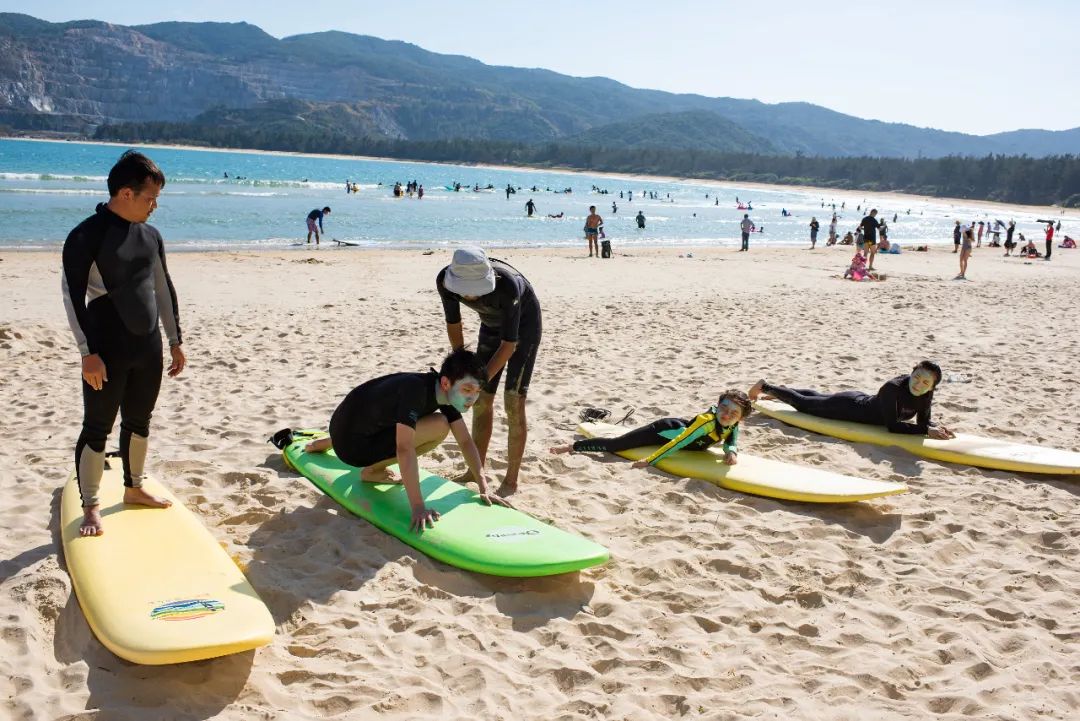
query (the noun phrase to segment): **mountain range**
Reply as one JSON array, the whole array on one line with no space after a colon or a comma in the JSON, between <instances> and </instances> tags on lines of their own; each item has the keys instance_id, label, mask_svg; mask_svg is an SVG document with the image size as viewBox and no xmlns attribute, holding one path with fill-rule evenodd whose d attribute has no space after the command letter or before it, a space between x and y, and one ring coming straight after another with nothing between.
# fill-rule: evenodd
<instances>
[{"instance_id":1,"label":"mountain range","mask_svg":"<svg viewBox=\"0 0 1080 721\"><path fill-rule=\"evenodd\" d=\"M572 77L547 70L492 66L468 57L433 53L408 43L334 31L275 38L252 24L169 22L129 27L90 20L54 24L21 14L0 13L0 123L16 130L91 134L101 123L214 121L236 124L316 125L374 138L414 140L471 139L543 143L555 141L612 148L670 148L763 154L830 156L931 157L998 154L1041 156L1080 153L1080 128L1064 131L1026 130L979 136L857 118L808 103L777 103L637 89L609 79Z\"/></svg>"}]
</instances>

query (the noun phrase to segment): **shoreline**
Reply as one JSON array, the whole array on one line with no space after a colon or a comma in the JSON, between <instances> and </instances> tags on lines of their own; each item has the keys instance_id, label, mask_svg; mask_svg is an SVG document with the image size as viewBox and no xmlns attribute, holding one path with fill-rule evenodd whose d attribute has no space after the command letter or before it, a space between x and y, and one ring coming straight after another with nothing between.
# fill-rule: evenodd
<instances>
[{"instance_id":1,"label":"shoreline","mask_svg":"<svg viewBox=\"0 0 1080 721\"><path fill-rule=\"evenodd\" d=\"M979 207L1028 209L1032 211L1055 211L1064 219L1075 220L1072 216L1059 214L1073 210L1053 205L1028 205L995 201L920 195L895 191L864 191L801 185L774 184L658 175L647 175L585 170L555 166L547 167L504 165L480 163L413 160L370 156L251 149L247 148L222 148L179 144L146 142L134 144L88 139L64 139L9 136L1 139L20 140L44 143L76 143L128 148L135 147L151 147L175 150L273 155L292 157L306 157L341 160L349 160L486 169L535 173L561 173L575 175L589 175L608 178L638 181L650 179L659 182L679 183L726 188L759 188L765 190L791 189L807 192L839 194L850 193L852 198L912 199L922 202L938 202L950 204L971 204Z\"/></svg>"}]
</instances>

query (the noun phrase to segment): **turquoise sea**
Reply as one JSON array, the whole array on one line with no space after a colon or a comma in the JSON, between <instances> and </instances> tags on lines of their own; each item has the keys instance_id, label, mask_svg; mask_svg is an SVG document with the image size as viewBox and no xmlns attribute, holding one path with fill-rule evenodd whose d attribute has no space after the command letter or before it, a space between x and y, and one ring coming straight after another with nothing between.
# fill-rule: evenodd
<instances>
[{"instance_id":1,"label":"turquoise sea","mask_svg":"<svg viewBox=\"0 0 1080 721\"><path fill-rule=\"evenodd\" d=\"M840 214L839 232L855 228L869 201L890 221L890 239L905 243L951 243L953 220L1016 219L1022 233L1036 233L1038 212L1029 208L990 209L959 201L875 196L853 191L797 190L779 186L718 185L692 181L665 182L649 178L254 152L211 151L149 147L141 148L157 162L169 179L152 220L173 249L289 248L305 239L305 217L312 208L330 205L333 210L324 223L327 237L371 247L427 247L471 242L498 247L582 246L583 221L590 205L597 205L613 245L704 245L737 246L742 211L736 208L736 198L752 204L751 218L765 230L752 236L754 246L809 246L808 224L813 215L821 222L820 245L825 242L832 203L848 205ZM59 247L72 227L92 213L97 203L108 199L104 180L112 164L125 148L113 145L4 139L0 141L0 248L46 249ZM424 199L392 197L393 183L413 180L425 186ZM530 198L536 202L539 217L527 218L523 207ZM646 217L646 230L639 230L633 218L641 210ZM345 194L345 180L360 184L360 193ZM471 187L491 184L495 190L475 193ZM446 189L456 181L464 186L459 193ZM521 188L507 199L506 184ZM562 212L561 220L546 217Z\"/></svg>"}]
</instances>

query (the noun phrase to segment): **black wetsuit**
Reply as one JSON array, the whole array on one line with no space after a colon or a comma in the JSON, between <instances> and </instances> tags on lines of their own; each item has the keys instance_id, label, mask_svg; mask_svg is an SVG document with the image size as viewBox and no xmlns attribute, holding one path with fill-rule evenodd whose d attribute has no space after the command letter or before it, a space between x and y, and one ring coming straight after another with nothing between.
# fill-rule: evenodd
<instances>
[{"instance_id":1,"label":"black wetsuit","mask_svg":"<svg viewBox=\"0 0 1080 721\"><path fill-rule=\"evenodd\" d=\"M162 237L154 227L144 223L129 223L99 203L96 213L73 229L64 243L62 283L63 298L69 321L81 355L99 354L105 365L107 377L101 390L95 390L83 380L84 420L75 453L77 469L84 446L103 452L118 411L121 415L120 448L123 462L125 485L132 486L128 452L132 433L146 437L160 387L163 364L159 316L171 346L182 343L176 294L166 266Z\"/></svg>"},{"instance_id":2,"label":"black wetsuit","mask_svg":"<svg viewBox=\"0 0 1080 721\"><path fill-rule=\"evenodd\" d=\"M790 405L801 412L823 418L882 426L895 433L918 435L926 435L931 423L932 390L920 396L913 395L909 388L909 375L903 375L886 382L874 396L857 391L848 391L831 394L824 394L810 389L795 389L767 384L762 385L764 392ZM913 419L914 423L904 422Z\"/></svg>"},{"instance_id":3,"label":"black wetsuit","mask_svg":"<svg viewBox=\"0 0 1080 721\"><path fill-rule=\"evenodd\" d=\"M460 305L464 304L478 313L481 321L476 353L485 363L491 360L502 341L518 343L504 369L507 373L506 391L526 395L528 390L542 334L542 318L539 302L529 281L518 271L503 261L492 259L491 263L496 277L495 290L470 301L444 288L445 268L438 274L436 282L443 306L446 324L461 323ZM493 378L483 383L481 388L488 393L493 393L497 390L502 373L501 369Z\"/></svg>"},{"instance_id":4,"label":"black wetsuit","mask_svg":"<svg viewBox=\"0 0 1080 721\"><path fill-rule=\"evenodd\" d=\"M645 458L651 465L677 451L703 451L720 442L725 453L737 453L737 443L739 435L739 422L727 427L720 426L716 416L716 408L712 407L692 419L664 418L616 437L582 439L574 442L573 450L577 452L618 452L657 444L661 447Z\"/></svg>"},{"instance_id":5,"label":"black wetsuit","mask_svg":"<svg viewBox=\"0 0 1080 721\"><path fill-rule=\"evenodd\" d=\"M339 405L333 414L328 428L336 455L348 465L362 467L395 457L397 452L396 431L398 423L415 429L418 420L439 411L452 423L462 416L453 406L438 404L435 392L439 377L436 371L425 373L396 373L370 380L353 389Z\"/></svg>"},{"instance_id":6,"label":"black wetsuit","mask_svg":"<svg viewBox=\"0 0 1080 721\"><path fill-rule=\"evenodd\" d=\"M877 234L880 224L878 220L869 215L863 218L860 224L863 234L864 242L868 245L876 244L877 240Z\"/></svg>"}]
</instances>

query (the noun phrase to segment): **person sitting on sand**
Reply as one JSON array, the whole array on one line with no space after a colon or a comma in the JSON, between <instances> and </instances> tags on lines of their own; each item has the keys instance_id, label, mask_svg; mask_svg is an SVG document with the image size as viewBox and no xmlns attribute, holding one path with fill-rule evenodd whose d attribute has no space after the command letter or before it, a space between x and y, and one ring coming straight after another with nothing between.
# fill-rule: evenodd
<instances>
[{"instance_id":1,"label":"person sitting on sand","mask_svg":"<svg viewBox=\"0 0 1080 721\"><path fill-rule=\"evenodd\" d=\"M853 233L850 231L848 231L841 240L839 244L842 245L854 245L855 241Z\"/></svg>"},{"instance_id":2,"label":"person sitting on sand","mask_svg":"<svg viewBox=\"0 0 1080 721\"><path fill-rule=\"evenodd\" d=\"M1033 258L1038 258L1042 256L1035 245L1033 240L1027 240L1025 245L1020 248L1018 255L1022 257ZM1026 241L1022 232L1019 236L1019 242L1023 243Z\"/></svg>"},{"instance_id":3,"label":"person sitting on sand","mask_svg":"<svg viewBox=\"0 0 1080 721\"><path fill-rule=\"evenodd\" d=\"M718 443L722 444L724 464L731 465L737 464L737 443L739 435L739 422L751 413L751 402L745 393L737 390L728 390L721 394L716 405L699 414L694 419L663 418L614 438L589 438L576 441L572 444L552 447L549 451L554 454L581 452L617 452L645 446L660 445L660 447L647 457L634 463L632 468L642 468L656 463L679 450L702 451Z\"/></svg>"},{"instance_id":4,"label":"person sitting on sand","mask_svg":"<svg viewBox=\"0 0 1080 721\"><path fill-rule=\"evenodd\" d=\"M883 426L893 433L920 435L942 440L953 438L954 434L945 427L931 423L931 409L934 389L942 381L942 371L936 363L925 359L915 366L910 374L899 376L883 384L874 396L858 391L846 391L827 395L811 389L798 389L773 385L762 379L751 388L748 395L751 400L774 398L790 405L800 412L822 418L879 426Z\"/></svg>"},{"instance_id":5,"label":"person sitting on sand","mask_svg":"<svg viewBox=\"0 0 1080 721\"><path fill-rule=\"evenodd\" d=\"M1065 235L1063 239L1063 242L1057 247L1065 249L1075 249L1077 246L1076 241L1069 236Z\"/></svg>"},{"instance_id":6,"label":"person sitting on sand","mask_svg":"<svg viewBox=\"0 0 1080 721\"><path fill-rule=\"evenodd\" d=\"M486 374L484 363L474 352L458 348L445 358L439 372L415 373L395 373L370 380L353 389L338 406L330 419L329 436L312 441L304 448L308 453L324 452L332 448L344 463L361 469L360 480L372 483L403 483L412 511L410 530L420 532L439 519L439 512L425 507L420 487L417 457L435 449L452 432L479 490L481 502L509 506L507 501L489 492L481 456L462 417L480 396L481 380ZM400 479L387 468L394 462L400 467Z\"/></svg>"}]
</instances>

